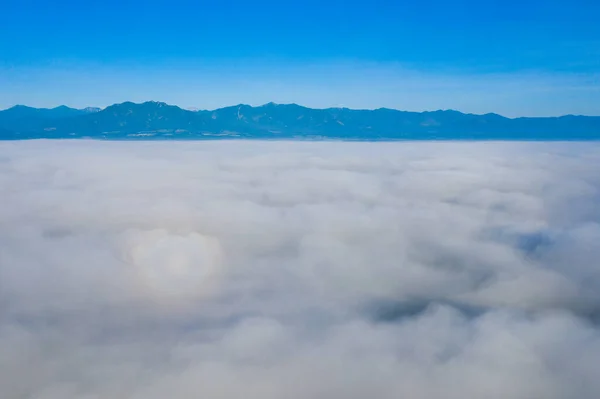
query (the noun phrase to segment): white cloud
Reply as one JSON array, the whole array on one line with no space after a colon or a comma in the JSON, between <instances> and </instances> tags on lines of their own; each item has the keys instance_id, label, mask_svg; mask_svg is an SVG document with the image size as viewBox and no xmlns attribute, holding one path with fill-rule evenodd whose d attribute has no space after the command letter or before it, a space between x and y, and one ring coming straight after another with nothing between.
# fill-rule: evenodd
<instances>
[{"instance_id":1,"label":"white cloud","mask_svg":"<svg viewBox=\"0 0 600 399\"><path fill-rule=\"evenodd\" d=\"M413 143L156 142L29 141L0 144L0 185L3 189L0 211L0 393L3 398L228 398L399 398L595 398L600 387L596 374L600 364L600 271L597 267L600 235L600 145L587 143Z\"/></svg>"}]
</instances>

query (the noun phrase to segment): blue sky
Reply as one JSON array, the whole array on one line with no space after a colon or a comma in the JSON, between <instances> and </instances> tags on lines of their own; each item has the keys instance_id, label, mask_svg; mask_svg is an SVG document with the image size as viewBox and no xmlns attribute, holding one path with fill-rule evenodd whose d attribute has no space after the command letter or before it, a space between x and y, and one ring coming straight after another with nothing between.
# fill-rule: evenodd
<instances>
[{"instance_id":1,"label":"blue sky","mask_svg":"<svg viewBox=\"0 0 600 399\"><path fill-rule=\"evenodd\" d=\"M4 0L0 17L0 109L20 103L36 106L103 106L122 101L160 100L186 107L211 108L239 103L294 102L313 107L344 106L359 108L387 107L414 110L449 108L478 113L496 112L511 116L525 115L600 114L600 2L588 0L562 1L360 1L124 1L114 2Z\"/></svg>"}]
</instances>

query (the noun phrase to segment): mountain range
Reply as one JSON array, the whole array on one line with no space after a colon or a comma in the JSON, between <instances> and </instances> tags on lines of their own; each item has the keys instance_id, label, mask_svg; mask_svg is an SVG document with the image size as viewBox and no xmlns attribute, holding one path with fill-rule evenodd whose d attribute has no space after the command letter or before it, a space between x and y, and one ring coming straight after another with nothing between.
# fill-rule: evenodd
<instances>
[{"instance_id":1,"label":"mountain range","mask_svg":"<svg viewBox=\"0 0 600 399\"><path fill-rule=\"evenodd\" d=\"M279 104L271 103L255 107L243 104L209 111L191 111L160 102L151 101L143 103L128 102L112 105L103 109L97 108L76 109L63 106L50 109L36 108L19 105L0 112L0 140L51 138L87 138L120 140L149 139L285 139L398 140L436 139L449 140L469 139L482 140L600 140L600 117L592 116L531 117L509 118L493 113L481 115L467 114L452 110L445 110L422 112L409 112L383 108L372 110L356 110L344 108L313 109L294 104Z\"/></svg>"}]
</instances>

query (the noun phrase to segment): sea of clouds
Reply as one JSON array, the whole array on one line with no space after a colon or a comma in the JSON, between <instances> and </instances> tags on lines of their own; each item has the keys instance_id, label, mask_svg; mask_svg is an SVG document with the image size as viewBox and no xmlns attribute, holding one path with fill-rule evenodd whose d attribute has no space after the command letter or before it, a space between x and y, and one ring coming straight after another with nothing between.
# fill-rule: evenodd
<instances>
[{"instance_id":1,"label":"sea of clouds","mask_svg":"<svg viewBox=\"0 0 600 399\"><path fill-rule=\"evenodd\" d=\"M151 399L176 398L337 399L392 398L439 399L597 399L600 387L600 143L459 143L147 142L25 141L0 143L0 398L5 399Z\"/></svg>"}]
</instances>

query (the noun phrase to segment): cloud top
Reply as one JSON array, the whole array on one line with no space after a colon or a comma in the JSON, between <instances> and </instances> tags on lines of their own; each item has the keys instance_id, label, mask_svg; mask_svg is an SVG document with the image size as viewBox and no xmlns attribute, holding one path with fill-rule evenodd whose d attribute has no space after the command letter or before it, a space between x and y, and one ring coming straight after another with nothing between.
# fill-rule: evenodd
<instances>
[{"instance_id":1,"label":"cloud top","mask_svg":"<svg viewBox=\"0 0 600 399\"><path fill-rule=\"evenodd\" d=\"M600 175L600 145L587 143L407 143L161 142L28 141L0 144L0 185L4 188L0 213L0 391L5 398L234 398L398 398L595 398L600 388L596 375L600 365L600 246Z\"/></svg>"}]
</instances>

